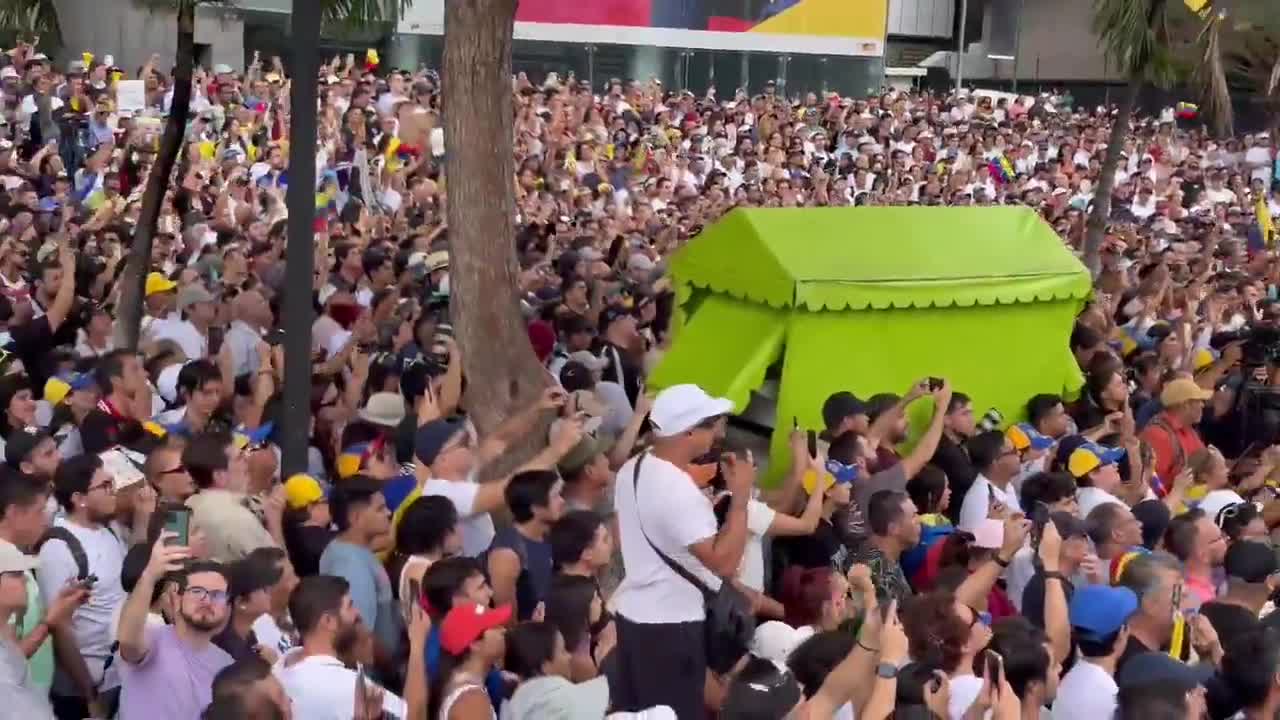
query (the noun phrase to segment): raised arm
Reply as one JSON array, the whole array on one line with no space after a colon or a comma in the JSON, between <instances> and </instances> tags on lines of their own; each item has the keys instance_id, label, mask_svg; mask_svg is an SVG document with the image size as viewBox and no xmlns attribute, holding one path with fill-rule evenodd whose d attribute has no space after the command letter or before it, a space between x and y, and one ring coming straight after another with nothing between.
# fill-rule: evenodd
<instances>
[{"instance_id":1,"label":"raised arm","mask_svg":"<svg viewBox=\"0 0 1280 720\"><path fill-rule=\"evenodd\" d=\"M145 660L149 651L145 635L146 620L150 611L155 587L166 573L182 570L182 561L192 556L188 547L166 544L166 540L176 537L174 533L163 530L152 549L151 557L133 590L127 598L122 608L118 630L119 651L121 659L131 664L140 664Z\"/></svg>"}]
</instances>

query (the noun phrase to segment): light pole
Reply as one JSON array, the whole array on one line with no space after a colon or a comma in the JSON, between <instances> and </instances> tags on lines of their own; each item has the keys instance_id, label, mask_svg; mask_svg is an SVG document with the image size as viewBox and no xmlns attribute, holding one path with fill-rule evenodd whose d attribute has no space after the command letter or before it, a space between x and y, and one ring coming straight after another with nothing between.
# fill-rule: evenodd
<instances>
[{"instance_id":1,"label":"light pole","mask_svg":"<svg viewBox=\"0 0 1280 720\"><path fill-rule=\"evenodd\" d=\"M306 470L310 432L311 362L311 331L314 315L312 299L315 232L313 228L316 197L316 118L318 58L321 15L313 0L292 0L291 28L294 46L291 95L289 181L286 193L286 203L289 211L286 252L286 288L283 300L283 323L285 334L284 410L282 414L281 458L282 478Z\"/></svg>"},{"instance_id":2,"label":"light pole","mask_svg":"<svg viewBox=\"0 0 1280 720\"><path fill-rule=\"evenodd\" d=\"M963 59L965 43L965 30L967 21L968 7L968 0L962 0L960 22L957 37L956 57L957 61L956 66L956 78L955 91L958 95L962 89L963 75Z\"/></svg>"}]
</instances>

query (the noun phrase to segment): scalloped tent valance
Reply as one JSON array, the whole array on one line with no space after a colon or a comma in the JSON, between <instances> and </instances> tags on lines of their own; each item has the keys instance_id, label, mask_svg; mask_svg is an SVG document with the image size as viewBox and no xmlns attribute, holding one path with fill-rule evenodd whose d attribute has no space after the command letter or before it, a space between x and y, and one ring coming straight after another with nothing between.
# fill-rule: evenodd
<instances>
[{"instance_id":1,"label":"scalloped tent valance","mask_svg":"<svg viewBox=\"0 0 1280 720\"><path fill-rule=\"evenodd\" d=\"M1084 299L1091 291L1091 278L1082 264L1067 250L1053 230L1030 209L1009 207L959 208L874 208L740 209L730 212L673 257L670 270L678 285L697 287L779 308L795 307L811 311L941 307L1008 304Z\"/></svg>"}]
</instances>

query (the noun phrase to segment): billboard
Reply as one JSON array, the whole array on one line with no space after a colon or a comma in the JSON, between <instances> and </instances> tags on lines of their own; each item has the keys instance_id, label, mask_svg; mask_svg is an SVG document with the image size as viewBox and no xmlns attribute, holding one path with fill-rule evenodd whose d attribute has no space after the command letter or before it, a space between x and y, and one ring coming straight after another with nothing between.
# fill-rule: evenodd
<instances>
[{"instance_id":1,"label":"billboard","mask_svg":"<svg viewBox=\"0 0 1280 720\"><path fill-rule=\"evenodd\" d=\"M887 0L519 0L514 38L560 42L639 45L715 50L755 51L857 56L882 56L887 19ZM399 25L401 33L438 34L443 33L443 0L417 0Z\"/></svg>"}]
</instances>

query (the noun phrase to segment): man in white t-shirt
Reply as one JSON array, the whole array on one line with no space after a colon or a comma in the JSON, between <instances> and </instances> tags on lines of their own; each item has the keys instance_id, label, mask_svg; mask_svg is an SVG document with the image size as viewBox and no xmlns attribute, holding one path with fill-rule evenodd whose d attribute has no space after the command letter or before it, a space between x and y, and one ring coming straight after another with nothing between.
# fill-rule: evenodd
<instances>
[{"instance_id":1,"label":"man in white t-shirt","mask_svg":"<svg viewBox=\"0 0 1280 720\"><path fill-rule=\"evenodd\" d=\"M661 392L655 400L650 415L654 438L651 450L625 463L617 474L614 498L626 576L614 595L618 641L616 652L619 686L615 689L615 709L634 712L657 705L669 705L679 718L696 717L703 713L703 685L709 662L704 632L705 610L702 591L668 564L674 563L712 592L718 591L723 578L735 576L746 546L748 505L756 471L749 463L727 454L722 460L726 484L732 495L725 523L719 530L710 500L686 470L693 460L706 454L725 431L725 417L734 409L731 400L711 397L696 385L676 385Z\"/></svg>"},{"instance_id":2,"label":"man in white t-shirt","mask_svg":"<svg viewBox=\"0 0 1280 720\"><path fill-rule=\"evenodd\" d=\"M1073 592L1068 613L1079 654L1076 663L1061 681L1052 708L1052 720L1099 720L1114 716L1118 687L1114 679L1119 660L1128 644L1129 636L1127 623L1138 609L1138 598L1130 588L1087 585Z\"/></svg>"},{"instance_id":3,"label":"man in white t-shirt","mask_svg":"<svg viewBox=\"0 0 1280 720\"><path fill-rule=\"evenodd\" d=\"M439 495L450 499L458 514L464 555L475 558L487 550L496 532L490 513L505 506L505 490L510 477L496 482L477 483L476 479L482 467L502 453L512 439L521 437L531 432L542 412L560 409L567 395L561 387L547 389L538 403L512 417L489 437L477 443L468 425L461 421L437 419L423 425L416 431L414 473L423 496ZM581 422L565 422L552 438L550 444L523 469L551 469L581 441L583 431Z\"/></svg>"},{"instance_id":4,"label":"man in white t-shirt","mask_svg":"<svg viewBox=\"0 0 1280 720\"><path fill-rule=\"evenodd\" d=\"M967 444L974 467L980 472L965 495L961 508L958 527L962 530L971 531L990 516L993 505L999 505L1014 513L1022 512L1013 480L1021 471L1020 457L1011 440L998 430L980 433Z\"/></svg>"},{"instance_id":5,"label":"man in white t-shirt","mask_svg":"<svg viewBox=\"0 0 1280 720\"><path fill-rule=\"evenodd\" d=\"M86 707L104 681L106 663L116 638L113 622L116 611L126 598L121 582L121 572L127 547L107 525L115 515L116 503L111 478L96 455L82 455L64 461L55 475L54 493L67 516L54 521L53 530L73 539L62 539L55 534L40 547L37 577L43 601L47 608L67 584L87 575L96 576L87 601L75 611L69 624L54 629L55 643L59 650L78 654L82 663L60 661L54 680L52 695L56 708ZM77 557L81 552L86 565L82 572Z\"/></svg>"}]
</instances>

